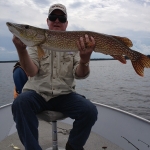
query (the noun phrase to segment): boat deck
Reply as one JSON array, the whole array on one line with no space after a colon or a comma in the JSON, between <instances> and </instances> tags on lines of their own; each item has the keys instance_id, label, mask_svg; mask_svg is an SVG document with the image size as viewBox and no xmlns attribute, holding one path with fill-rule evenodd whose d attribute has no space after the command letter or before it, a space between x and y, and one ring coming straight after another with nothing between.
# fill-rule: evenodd
<instances>
[{"instance_id":1,"label":"boat deck","mask_svg":"<svg viewBox=\"0 0 150 150\"><path fill-rule=\"evenodd\" d=\"M95 133L91 132L90 136L84 147L85 150L101 150L105 149L102 147L108 147L104 150L123 150L123 149L112 143L104 138L100 136ZM52 146L52 139L51 128L51 124L42 120L39 120L39 142L43 150L47 149L47 148ZM0 150L15 150L12 145L12 144L17 147L21 150L24 150L24 148L20 141L17 133L14 133L6 138L2 141L0 143ZM69 135L65 135L61 133L58 133L58 146L64 148L67 141ZM57 122L58 132L62 132L63 130L61 129L65 129L68 130L72 128L72 126L59 121Z\"/></svg>"}]
</instances>

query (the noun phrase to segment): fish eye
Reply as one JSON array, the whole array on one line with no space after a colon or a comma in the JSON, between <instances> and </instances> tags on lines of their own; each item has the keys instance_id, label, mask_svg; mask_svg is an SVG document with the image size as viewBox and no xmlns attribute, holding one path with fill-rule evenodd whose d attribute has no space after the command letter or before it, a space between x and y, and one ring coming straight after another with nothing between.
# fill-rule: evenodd
<instances>
[{"instance_id":1,"label":"fish eye","mask_svg":"<svg viewBox=\"0 0 150 150\"><path fill-rule=\"evenodd\" d=\"M27 25L26 24L25 29L29 29L29 25Z\"/></svg>"}]
</instances>

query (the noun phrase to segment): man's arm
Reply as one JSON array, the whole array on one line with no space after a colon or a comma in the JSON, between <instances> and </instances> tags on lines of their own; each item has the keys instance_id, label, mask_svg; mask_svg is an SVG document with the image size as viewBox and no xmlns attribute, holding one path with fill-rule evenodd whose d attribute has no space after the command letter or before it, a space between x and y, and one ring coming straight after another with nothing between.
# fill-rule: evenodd
<instances>
[{"instance_id":1,"label":"man's arm","mask_svg":"<svg viewBox=\"0 0 150 150\"><path fill-rule=\"evenodd\" d=\"M76 69L76 73L75 71L76 76L81 77L85 77L90 71L89 65L90 59L90 57L95 47L95 41L93 37L90 37L89 39L88 35L85 35L85 42L84 40L83 36L82 38L81 36L79 41L77 41L77 45L79 50L80 55L80 59L78 67Z\"/></svg>"},{"instance_id":2,"label":"man's arm","mask_svg":"<svg viewBox=\"0 0 150 150\"><path fill-rule=\"evenodd\" d=\"M14 35L12 40L17 50L19 58L20 63L22 67L28 75L28 76L32 77L36 75L38 71L38 68L33 62L28 54L27 50L26 49L26 45L23 44L20 40L21 39L19 39L15 36Z\"/></svg>"}]
</instances>

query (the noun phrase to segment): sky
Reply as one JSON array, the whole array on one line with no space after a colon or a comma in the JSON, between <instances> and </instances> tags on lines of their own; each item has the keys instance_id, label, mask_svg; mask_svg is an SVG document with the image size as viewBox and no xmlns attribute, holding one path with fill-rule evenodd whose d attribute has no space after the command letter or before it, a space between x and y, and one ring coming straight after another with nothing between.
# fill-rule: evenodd
<instances>
[{"instance_id":1,"label":"sky","mask_svg":"<svg viewBox=\"0 0 150 150\"><path fill-rule=\"evenodd\" d=\"M142 53L146 55L150 55L150 0L67 0L63 1L59 0L15 0L0 0L0 61L18 60L18 57L15 46L12 42L12 35L9 31L6 25L6 22L12 22L22 24L27 24L38 27L48 29L46 22L47 17L49 8L52 4L57 3L62 3L67 7L68 19L69 22L67 30L70 31L92 31L112 35L127 37L132 40L133 44L132 50L133 49ZM105 55L100 53L94 53L93 51L91 58L111 58L109 55Z\"/></svg>"}]
</instances>

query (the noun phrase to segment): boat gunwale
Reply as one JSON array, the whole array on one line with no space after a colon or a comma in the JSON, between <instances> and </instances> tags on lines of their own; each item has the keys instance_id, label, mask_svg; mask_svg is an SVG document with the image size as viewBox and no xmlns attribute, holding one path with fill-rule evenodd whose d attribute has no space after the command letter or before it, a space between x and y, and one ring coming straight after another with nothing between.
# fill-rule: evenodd
<instances>
[{"instance_id":1,"label":"boat gunwale","mask_svg":"<svg viewBox=\"0 0 150 150\"><path fill-rule=\"evenodd\" d=\"M0 106L0 109L7 107L13 104L11 103L10 103Z\"/></svg>"},{"instance_id":2,"label":"boat gunwale","mask_svg":"<svg viewBox=\"0 0 150 150\"><path fill-rule=\"evenodd\" d=\"M118 108L115 108L115 107L104 104L95 102L92 101L93 104L101 106L107 108L117 111L121 113L123 113L130 116L140 120L148 123L149 124L150 124L150 120L148 120L135 114L122 110Z\"/></svg>"},{"instance_id":3,"label":"boat gunwale","mask_svg":"<svg viewBox=\"0 0 150 150\"><path fill-rule=\"evenodd\" d=\"M92 101L93 104L107 108L117 111L121 113L123 113L127 115L131 116L140 120L148 123L149 125L150 123L150 121L144 118L132 113L128 112L124 110L118 109L120 108L115 108L115 107L100 103L96 102L94 102ZM0 109L7 107L13 104L11 103L10 103L0 106Z\"/></svg>"}]
</instances>

